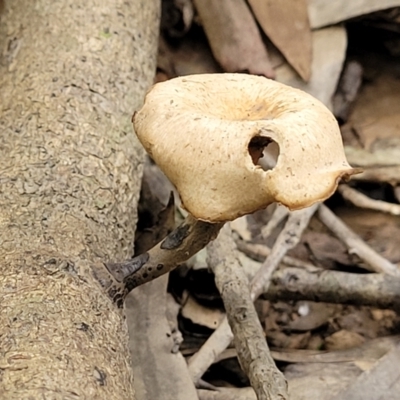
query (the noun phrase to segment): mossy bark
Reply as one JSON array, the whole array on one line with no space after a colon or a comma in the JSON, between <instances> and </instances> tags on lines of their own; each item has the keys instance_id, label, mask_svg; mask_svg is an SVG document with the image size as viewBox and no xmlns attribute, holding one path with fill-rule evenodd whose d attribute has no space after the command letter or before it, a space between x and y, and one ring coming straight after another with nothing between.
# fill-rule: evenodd
<instances>
[{"instance_id":1,"label":"mossy bark","mask_svg":"<svg viewBox=\"0 0 400 400\"><path fill-rule=\"evenodd\" d=\"M150 86L154 74L160 2L156 0L115 1L91 0L84 2L76 0L59 1L41 0L32 1L8 0L4 6L0 22L0 399L132 399L134 395L128 348L127 329L123 312L113 304L93 277L93 269L104 261L122 261L132 255L143 153L133 133L130 120L132 112L140 106L146 89Z\"/></svg>"}]
</instances>

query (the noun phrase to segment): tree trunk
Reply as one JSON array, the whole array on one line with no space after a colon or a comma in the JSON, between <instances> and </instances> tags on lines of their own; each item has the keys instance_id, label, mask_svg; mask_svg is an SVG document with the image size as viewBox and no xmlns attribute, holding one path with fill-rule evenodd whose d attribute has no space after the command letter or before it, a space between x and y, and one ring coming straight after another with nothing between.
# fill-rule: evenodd
<instances>
[{"instance_id":1,"label":"tree trunk","mask_svg":"<svg viewBox=\"0 0 400 400\"><path fill-rule=\"evenodd\" d=\"M133 133L130 120L132 112L139 107L154 75L160 0L110 1L96 0L36 1L6 0L0 24L0 399L133 399L134 395L129 359L127 329L122 311L111 302L93 276L93 269L105 260L121 261L132 255L143 153Z\"/></svg>"}]
</instances>

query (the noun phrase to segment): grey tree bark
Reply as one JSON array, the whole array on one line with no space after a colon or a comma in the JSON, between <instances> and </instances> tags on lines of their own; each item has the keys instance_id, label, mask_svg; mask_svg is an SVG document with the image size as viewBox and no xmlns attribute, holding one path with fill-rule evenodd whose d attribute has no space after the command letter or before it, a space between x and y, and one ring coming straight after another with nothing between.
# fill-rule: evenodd
<instances>
[{"instance_id":1,"label":"grey tree bark","mask_svg":"<svg viewBox=\"0 0 400 400\"><path fill-rule=\"evenodd\" d=\"M37 1L7 0L3 8L0 23L0 399L132 399L134 395L129 357L127 329L123 312L112 303L93 276L93 270L105 260L122 261L132 255L143 153L133 133L130 120L133 111L139 108L146 90L150 85L154 74L160 6L160 0L110 1L95 0Z\"/></svg>"}]
</instances>

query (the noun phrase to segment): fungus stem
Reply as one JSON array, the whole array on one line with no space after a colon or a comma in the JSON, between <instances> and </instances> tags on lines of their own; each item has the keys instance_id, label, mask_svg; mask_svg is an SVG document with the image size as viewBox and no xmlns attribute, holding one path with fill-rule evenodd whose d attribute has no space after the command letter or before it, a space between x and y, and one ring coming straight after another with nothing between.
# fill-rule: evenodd
<instances>
[{"instance_id":1,"label":"fungus stem","mask_svg":"<svg viewBox=\"0 0 400 400\"><path fill-rule=\"evenodd\" d=\"M197 220L189 214L181 225L180 225L159 243L147 252L127 261L119 263L106 263L106 267L120 287L114 287L119 294L125 296L136 287L141 285L171 271L194 255L208 244L209 242L217 237L218 233L224 224L222 223L211 223ZM120 298L114 289L108 291L112 299Z\"/></svg>"}]
</instances>

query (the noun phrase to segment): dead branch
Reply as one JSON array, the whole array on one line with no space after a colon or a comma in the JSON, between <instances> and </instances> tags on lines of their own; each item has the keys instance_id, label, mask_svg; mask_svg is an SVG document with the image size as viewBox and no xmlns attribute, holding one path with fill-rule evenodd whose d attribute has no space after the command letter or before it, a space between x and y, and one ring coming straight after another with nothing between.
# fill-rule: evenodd
<instances>
[{"instance_id":1,"label":"dead branch","mask_svg":"<svg viewBox=\"0 0 400 400\"><path fill-rule=\"evenodd\" d=\"M292 268L288 267L277 271L273 274L270 287L265 289L264 296L270 300L306 300L322 302L371 306L378 308L400 310L400 279L383 274L358 274L324 270L310 272L304 269Z\"/></svg>"},{"instance_id":2,"label":"dead branch","mask_svg":"<svg viewBox=\"0 0 400 400\"><path fill-rule=\"evenodd\" d=\"M203 390L198 390L197 392L200 400L233 400L231 399L240 400L258 400L254 391L250 386L246 388L221 388L217 391Z\"/></svg>"},{"instance_id":3,"label":"dead branch","mask_svg":"<svg viewBox=\"0 0 400 400\"><path fill-rule=\"evenodd\" d=\"M271 249L267 246L263 244L255 244L246 242L242 240L238 239L236 242L238 250L242 252L250 258L260 262L264 262L266 258L270 255ZM287 256L282 257L282 263L288 266L306 269L310 271L314 270L319 269L312 264L308 262L292 257Z\"/></svg>"},{"instance_id":4,"label":"dead branch","mask_svg":"<svg viewBox=\"0 0 400 400\"><path fill-rule=\"evenodd\" d=\"M369 246L355 233L342 222L329 208L322 204L321 204L318 211L318 217L332 232L336 236L348 247L350 254L355 254L366 263L364 267L371 271L385 273L392 276L400 277L400 272L396 265L392 263L377 253Z\"/></svg>"},{"instance_id":5,"label":"dead branch","mask_svg":"<svg viewBox=\"0 0 400 400\"><path fill-rule=\"evenodd\" d=\"M197 353L194 354L190 359L188 365L189 372L195 384L196 385L209 367L211 365L216 362L217 357L229 346L233 338L233 334L226 317L224 317L217 329L211 335Z\"/></svg>"},{"instance_id":6,"label":"dead branch","mask_svg":"<svg viewBox=\"0 0 400 400\"><path fill-rule=\"evenodd\" d=\"M215 280L225 306L229 323L234 335L234 341L240 363L246 373L259 400L274 399L278 400L287 399L287 384L283 375L276 367L270 354L265 337L251 298L247 278L235 254L236 247L231 235L230 227L221 228L220 234L216 240L208 245L208 262L215 275Z\"/></svg>"},{"instance_id":7,"label":"dead branch","mask_svg":"<svg viewBox=\"0 0 400 400\"><path fill-rule=\"evenodd\" d=\"M380 211L394 215L400 215L400 205L379 200L372 199L356 190L347 185L342 184L338 188L339 193L348 201L358 207L363 208Z\"/></svg>"},{"instance_id":8,"label":"dead branch","mask_svg":"<svg viewBox=\"0 0 400 400\"><path fill-rule=\"evenodd\" d=\"M273 273L277 268L288 250L292 248L298 243L303 232L319 205L317 204L303 210L291 212L285 226L279 235L272 249L270 254L251 281L251 291L252 299L254 300L261 294L268 283Z\"/></svg>"},{"instance_id":9,"label":"dead branch","mask_svg":"<svg viewBox=\"0 0 400 400\"><path fill-rule=\"evenodd\" d=\"M287 208L281 205L277 205L271 217L265 226L265 227L262 228L261 233L263 238L265 239L269 237L274 229L287 217L290 212Z\"/></svg>"},{"instance_id":10,"label":"dead branch","mask_svg":"<svg viewBox=\"0 0 400 400\"><path fill-rule=\"evenodd\" d=\"M358 181L377 182L389 183L392 185L398 185L400 182L400 166L395 165L392 166L373 167L366 169L361 174L355 175L353 179Z\"/></svg>"},{"instance_id":11,"label":"dead branch","mask_svg":"<svg viewBox=\"0 0 400 400\"><path fill-rule=\"evenodd\" d=\"M214 332L198 352L193 356L189 362L189 372L196 383L208 368L229 345L233 337L226 318L225 318L220 325ZM279 247L281 243L287 239L293 246L297 243L295 239L291 241L291 237L300 237L303 229L307 226L308 222L317 206L313 206L312 208L297 212L290 219L284 228L284 232L280 234L280 238L274 246L276 255L274 259L274 265L269 271L272 273L282 260L283 256L290 247L286 245ZM262 284L259 289L261 295L265 286L269 284L270 274L264 286ZM302 265L301 266L312 270L314 268L311 264ZM260 252L266 251L266 247L256 249ZM297 235L290 236L289 232L293 233L293 226ZM281 214L282 209L277 208L277 213ZM301 221L298 230L296 228L296 224ZM255 272L249 277L254 279ZM232 251L227 251L226 254L232 254ZM232 264L237 264L236 258ZM241 271L241 266L236 269ZM292 263L297 265L297 261ZM289 258L289 262L293 260ZM268 254L265 254L264 259ZM279 218L275 218L277 221Z\"/></svg>"}]
</instances>

